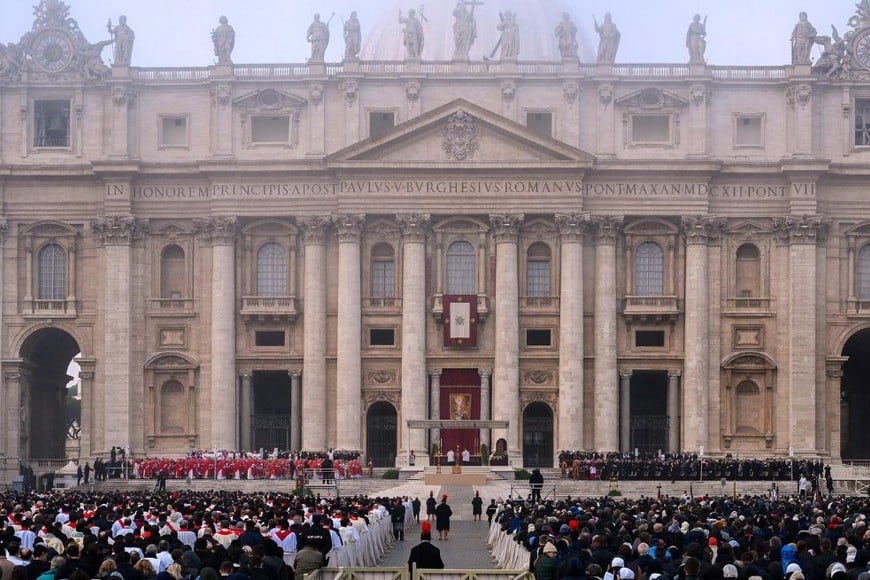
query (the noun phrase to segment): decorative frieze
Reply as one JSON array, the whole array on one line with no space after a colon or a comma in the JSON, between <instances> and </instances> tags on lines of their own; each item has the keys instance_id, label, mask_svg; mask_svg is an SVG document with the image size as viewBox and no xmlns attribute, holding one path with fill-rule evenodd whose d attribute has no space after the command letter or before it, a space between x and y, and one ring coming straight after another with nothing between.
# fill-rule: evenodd
<instances>
[{"instance_id":1,"label":"decorative frieze","mask_svg":"<svg viewBox=\"0 0 870 580\"><path fill-rule=\"evenodd\" d=\"M496 243L508 242L513 243L517 242L520 227L524 220L524 214L496 213L489 216L493 234L493 238Z\"/></svg>"},{"instance_id":2,"label":"decorative frieze","mask_svg":"<svg viewBox=\"0 0 870 580\"><path fill-rule=\"evenodd\" d=\"M230 245L234 244L238 230L237 218L233 217L214 217L198 218L194 219L194 226L195 232L203 243L207 245Z\"/></svg>"},{"instance_id":3,"label":"decorative frieze","mask_svg":"<svg viewBox=\"0 0 870 580\"><path fill-rule=\"evenodd\" d=\"M137 218L130 216L99 216L91 222L91 226L100 243L106 245L127 245L134 241L141 239L148 230L150 225L150 220Z\"/></svg>"},{"instance_id":4,"label":"decorative frieze","mask_svg":"<svg viewBox=\"0 0 870 580\"><path fill-rule=\"evenodd\" d=\"M430 224L431 218L430 214L419 214L410 213L406 214L397 214L396 218L399 224L403 238L407 241L412 241L421 242L425 240L426 234Z\"/></svg>"},{"instance_id":5,"label":"decorative frieze","mask_svg":"<svg viewBox=\"0 0 870 580\"><path fill-rule=\"evenodd\" d=\"M818 215L804 215L802 216L787 216L779 218L773 218L773 228L776 235L781 243L796 244L816 244L824 241L827 231L827 225L824 221L822 216Z\"/></svg>"},{"instance_id":6,"label":"decorative frieze","mask_svg":"<svg viewBox=\"0 0 870 580\"><path fill-rule=\"evenodd\" d=\"M588 212L584 213L555 214L555 220L562 242L583 242L585 235L589 232L592 227L591 215Z\"/></svg>"}]
</instances>

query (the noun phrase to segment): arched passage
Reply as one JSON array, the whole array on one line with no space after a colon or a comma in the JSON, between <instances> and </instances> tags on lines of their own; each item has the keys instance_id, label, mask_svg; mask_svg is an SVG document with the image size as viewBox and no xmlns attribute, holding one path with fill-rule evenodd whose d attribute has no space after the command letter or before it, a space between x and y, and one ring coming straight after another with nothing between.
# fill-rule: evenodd
<instances>
[{"instance_id":1,"label":"arched passage","mask_svg":"<svg viewBox=\"0 0 870 580\"><path fill-rule=\"evenodd\" d=\"M526 407L523 413L523 466L528 467L541 467L552 468L554 460L553 438L554 434L554 421L552 409L544 402L533 402Z\"/></svg>"},{"instance_id":2,"label":"arched passage","mask_svg":"<svg viewBox=\"0 0 870 580\"><path fill-rule=\"evenodd\" d=\"M20 352L20 418L19 431L22 444L21 454L26 459L63 459L67 457L67 439L77 437L78 428L81 424L81 403L78 389L66 387L72 378L67 373L70 363L80 352L79 345L71 335L59 328L45 328L36 331L25 340Z\"/></svg>"},{"instance_id":3,"label":"arched passage","mask_svg":"<svg viewBox=\"0 0 870 580\"><path fill-rule=\"evenodd\" d=\"M846 459L870 459L870 430L862 428L870 410L870 329L863 329L852 335L843 347L842 356L849 358L843 365L843 372L841 380L841 458Z\"/></svg>"},{"instance_id":4,"label":"arched passage","mask_svg":"<svg viewBox=\"0 0 870 580\"><path fill-rule=\"evenodd\" d=\"M374 467L391 467L395 466L397 450L397 412L395 407L388 402L380 401L373 404L368 410L366 419L367 441L367 456L373 463Z\"/></svg>"}]
</instances>

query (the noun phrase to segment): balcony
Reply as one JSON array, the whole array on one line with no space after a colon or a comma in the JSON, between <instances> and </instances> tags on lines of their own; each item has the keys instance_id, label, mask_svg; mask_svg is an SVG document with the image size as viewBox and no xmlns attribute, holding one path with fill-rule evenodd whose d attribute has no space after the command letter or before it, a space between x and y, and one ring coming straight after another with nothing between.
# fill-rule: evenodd
<instances>
[{"instance_id":1,"label":"balcony","mask_svg":"<svg viewBox=\"0 0 870 580\"><path fill-rule=\"evenodd\" d=\"M435 294L432 299L432 308L431 313L437 322L443 322L443 315L444 311L443 298L443 294ZM488 303L488 298L486 294L477 294L477 317L479 322L483 323L489 314Z\"/></svg>"},{"instance_id":2,"label":"balcony","mask_svg":"<svg viewBox=\"0 0 870 580\"><path fill-rule=\"evenodd\" d=\"M294 322L297 316L296 296L271 297L261 296L242 296L242 309L241 313L242 317L249 321Z\"/></svg>"},{"instance_id":3,"label":"balcony","mask_svg":"<svg viewBox=\"0 0 870 580\"><path fill-rule=\"evenodd\" d=\"M149 302L149 314L152 316L165 316L169 317L178 316L189 316L193 315L194 299L173 298L165 298L151 299Z\"/></svg>"},{"instance_id":4,"label":"balcony","mask_svg":"<svg viewBox=\"0 0 870 580\"><path fill-rule=\"evenodd\" d=\"M851 298L847 300L846 316L852 318L870 318L870 300Z\"/></svg>"},{"instance_id":5,"label":"balcony","mask_svg":"<svg viewBox=\"0 0 870 580\"><path fill-rule=\"evenodd\" d=\"M71 299L61 299L57 300L49 299L32 299L34 300L25 301L22 313L24 317L29 319L36 318L73 318L77 317L75 300Z\"/></svg>"},{"instance_id":6,"label":"balcony","mask_svg":"<svg viewBox=\"0 0 870 580\"><path fill-rule=\"evenodd\" d=\"M680 313L680 302L676 296L661 296L626 296L624 302L623 315L629 323L638 322L658 323L663 322L675 322Z\"/></svg>"}]
</instances>

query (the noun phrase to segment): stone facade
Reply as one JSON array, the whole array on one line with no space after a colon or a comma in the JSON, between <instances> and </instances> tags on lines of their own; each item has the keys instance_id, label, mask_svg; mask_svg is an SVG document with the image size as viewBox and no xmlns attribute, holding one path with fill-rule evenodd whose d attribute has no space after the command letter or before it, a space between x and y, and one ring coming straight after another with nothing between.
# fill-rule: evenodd
<instances>
[{"instance_id":1,"label":"stone facade","mask_svg":"<svg viewBox=\"0 0 870 580\"><path fill-rule=\"evenodd\" d=\"M91 458L118 444L137 455L176 454L208 448L352 448L401 466L411 449L423 464L433 444L496 448L500 439L514 464L551 465L558 449L678 451L767 455L870 457L870 444L845 432L863 399L850 386L866 375L848 359L870 349L862 335L870 326L870 137L870 76L827 75L804 65L754 68L561 62L369 62L352 59L338 64L213 66L193 69L113 68L104 75L25 68L0 81L0 267L2 346L0 449L4 464L64 457L65 363L81 352L80 434L74 453ZM407 429L407 419L508 420L507 429Z\"/></svg>"}]
</instances>

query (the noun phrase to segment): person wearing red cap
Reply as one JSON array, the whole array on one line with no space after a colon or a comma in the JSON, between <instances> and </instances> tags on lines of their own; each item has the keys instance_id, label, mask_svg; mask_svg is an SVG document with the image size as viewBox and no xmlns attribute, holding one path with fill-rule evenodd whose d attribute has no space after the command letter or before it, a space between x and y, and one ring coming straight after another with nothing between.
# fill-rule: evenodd
<instances>
[{"instance_id":1,"label":"person wearing red cap","mask_svg":"<svg viewBox=\"0 0 870 580\"><path fill-rule=\"evenodd\" d=\"M445 568L439 549L435 546L431 544L431 523L425 520L421 525L421 542L412 548L409 557L408 563L410 572L413 576L415 566L418 569L441 569Z\"/></svg>"},{"instance_id":2,"label":"person wearing red cap","mask_svg":"<svg viewBox=\"0 0 870 580\"><path fill-rule=\"evenodd\" d=\"M450 518L452 515L452 510L447 503L448 496L446 494L442 496L441 502L437 507L435 511L436 527L439 533L439 540L448 540L448 536L450 527Z\"/></svg>"}]
</instances>

